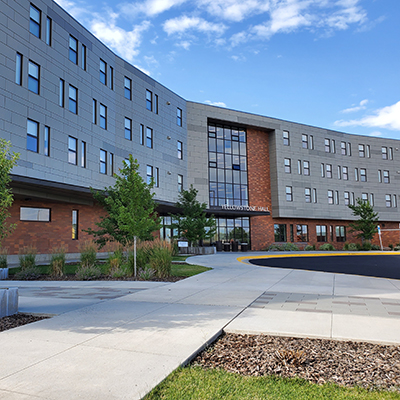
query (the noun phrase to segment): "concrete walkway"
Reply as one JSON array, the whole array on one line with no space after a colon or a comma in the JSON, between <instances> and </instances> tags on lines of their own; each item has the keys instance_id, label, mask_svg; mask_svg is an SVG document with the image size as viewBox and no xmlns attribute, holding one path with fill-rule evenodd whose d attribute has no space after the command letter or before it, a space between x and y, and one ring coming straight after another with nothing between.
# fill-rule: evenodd
<instances>
[{"instance_id":1,"label":"concrete walkway","mask_svg":"<svg viewBox=\"0 0 400 400\"><path fill-rule=\"evenodd\" d=\"M240 253L192 257L190 263L214 267L213 270L176 283L106 282L20 282L20 311L27 312L59 314L52 318L1 333L0 399L14 400L25 399L140 399L181 364L187 361L224 329L231 332L244 332L360 340L400 344L400 281L396 280L276 268L260 267L236 260ZM16 282L3 282L2 286L15 286Z\"/></svg>"}]
</instances>

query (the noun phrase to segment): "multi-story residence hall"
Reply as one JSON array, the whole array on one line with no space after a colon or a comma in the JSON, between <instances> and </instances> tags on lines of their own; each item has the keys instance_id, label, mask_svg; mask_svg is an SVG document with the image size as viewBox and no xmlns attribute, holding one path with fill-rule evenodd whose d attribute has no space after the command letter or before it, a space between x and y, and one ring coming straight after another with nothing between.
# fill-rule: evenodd
<instances>
[{"instance_id":1,"label":"multi-story residence hall","mask_svg":"<svg viewBox=\"0 0 400 400\"><path fill-rule=\"evenodd\" d=\"M345 241L352 241L347 228L353 216L347 206L359 198L370 201L379 213L382 230L399 228L398 187L400 176L400 141L353 135L187 101L117 56L54 2L50 0L18 1L0 0L0 137L12 142L12 150L21 154L18 164L12 171L12 187L15 197L11 221L18 223L15 233L3 243L15 255L23 245L34 245L40 254L62 244L71 252L77 252L79 243L88 238L82 230L95 225L103 211L94 203L89 188L101 189L114 184L113 174L131 154L140 163L140 173L145 180L155 179L155 197L159 204L158 212L165 217L161 237L168 237L169 212L173 212L179 192L192 185L199 191L198 200L208 203L208 210L217 218L218 232L214 240L250 242L252 249L263 249L274 243L293 242L301 245L328 242L341 249ZM384 231L384 245L400 243L399 231Z\"/></svg>"}]
</instances>

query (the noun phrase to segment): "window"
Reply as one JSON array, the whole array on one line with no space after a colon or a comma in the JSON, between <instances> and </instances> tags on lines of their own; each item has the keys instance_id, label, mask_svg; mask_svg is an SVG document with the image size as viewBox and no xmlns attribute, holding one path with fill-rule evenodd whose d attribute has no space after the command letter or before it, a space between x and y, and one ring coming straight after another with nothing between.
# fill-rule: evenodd
<instances>
[{"instance_id":1,"label":"window","mask_svg":"<svg viewBox=\"0 0 400 400\"><path fill-rule=\"evenodd\" d=\"M345 242L346 240L346 230L345 226L337 226L335 227L336 235L336 241L339 242Z\"/></svg>"},{"instance_id":2,"label":"window","mask_svg":"<svg viewBox=\"0 0 400 400\"><path fill-rule=\"evenodd\" d=\"M154 173L155 171L154 175L155 187L159 187L159 169L160 168L156 167Z\"/></svg>"},{"instance_id":3,"label":"window","mask_svg":"<svg viewBox=\"0 0 400 400\"><path fill-rule=\"evenodd\" d=\"M388 151L387 147L382 147L382 159L387 160L388 158Z\"/></svg>"},{"instance_id":4,"label":"window","mask_svg":"<svg viewBox=\"0 0 400 400\"><path fill-rule=\"evenodd\" d=\"M309 135L309 149L312 149L310 150L314 149L314 143L313 136L311 135Z\"/></svg>"},{"instance_id":5,"label":"window","mask_svg":"<svg viewBox=\"0 0 400 400\"><path fill-rule=\"evenodd\" d=\"M389 160L392 160L393 158L393 151L392 147L389 147L388 152L388 156Z\"/></svg>"},{"instance_id":6,"label":"window","mask_svg":"<svg viewBox=\"0 0 400 400\"><path fill-rule=\"evenodd\" d=\"M109 66L109 87L112 91L114 88L114 83L113 85L114 77L114 72L113 67Z\"/></svg>"},{"instance_id":7,"label":"window","mask_svg":"<svg viewBox=\"0 0 400 400\"><path fill-rule=\"evenodd\" d=\"M42 208L24 207L20 207L20 220L23 221L49 222L50 222L50 208Z\"/></svg>"},{"instance_id":8,"label":"window","mask_svg":"<svg viewBox=\"0 0 400 400\"><path fill-rule=\"evenodd\" d=\"M323 177L324 179L325 175L325 167L324 163L321 163L321 177Z\"/></svg>"},{"instance_id":9,"label":"window","mask_svg":"<svg viewBox=\"0 0 400 400\"><path fill-rule=\"evenodd\" d=\"M125 118L125 139L130 140L132 140L132 120L126 117Z\"/></svg>"},{"instance_id":10,"label":"window","mask_svg":"<svg viewBox=\"0 0 400 400\"><path fill-rule=\"evenodd\" d=\"M47 17L46 20L46 44L50 46L51 46L52 38L52 22L51 18Z\"/></svg>"},{"instance_id":11,"label":"window","mask_svg":"<svg viewBox=\"0 0 400 400\"><path fill-rule=\"evenodd\" d=\"M132 98L132 80L126 77L124 79L124 95L126 99L131 100Z\"/></svg>"},{"instance_id":12,"label":"window","mask_svg":"<svg viewBox=\"0 0 400 400\"><path fill-rule=\"evenodd\" d=\"M177 108L177 124L178 126L182 126L182 110L179 108Z\"/></svg>"},{"instance_id":13,"label":"window","mask_svg":"<svg viewBox=\"0 0 400 400\"><path fill-rule=\"evenodd\" d=\"M355 168L355 181L358 181L359 179L359 177L358 168Z\"/></svg>"},{"instance_id":14,"label":"window","mask_svg":"<svg viewBox=\"0 0 400 400\"><path fill-rule=\"evenodd\" d=\"M298 174L301 175L302 173L302 167L301 160L298 160Z\"/></svg>"},{"instance_id":15,"label":"window","mask_svg":"<svg viewBox=\"0 0 400 400\"><path fill-rule=\"evenodd\" d=\"M78 89L71 85L69 85L69 111L75 114L77 114L77 107L78 93Z\"/></svg>"},{"instance_id":16,"label":"window","mask_svg":"<svg viewBox=\"0 0 400 400\"><path fill-rule=\"evenodd\" d=\"M341 178L341 166L338 166L337 171L339 181Z\"/></svg>"},{"instance_id":17,"label":"window","mask_svg":"<svg viewBox=\"0 0 400 400\"><path fill-rule=\"evenodd\" d=\"M327 240L327 227L324 225L317 225L316 228L317 242L326 242Z\"/></svg>"},{"instance_id":18,"label":"window","mask_svg":"<svg viewBox=\"0 0 400 400\"><path fill-rule=\"evenodd\" d=\"M389 171L388 170L384 170L383 173L383 182L388 184L389 183L390 183Z\"/></svg>"},{"instance_id":19,"label":"window","mask_svg":"<svg viewBox=\"0 0 400 400\"><path fill-rule=\"evenodd\" d=\"M343 155L347 155L346 146L346 142L343 142L342 140L341 145L341 154Z\"/></svg>"},{"instance_id":20,"label":"window","mask_svg":"<svg viewBox=\"0 0 400 400\"><path fill-rule=\"evenodd\" d=\"M82 141L81 144L81 167L86 168L86 142Z\"/></svg>"},{"instance_id":21,"label":"window","mask_svg":"<svg viewBox=\"0 0 400 400\"><path fill-rule=\"evenodd\" d=\"M41 11L33 5L31 3L30 8L30 32L34 35L39 38L41 37Z\"/></svg>"},{"instance_id":22,"label":"window","mask_svg":"<svg viewBox=\"0 0 400 400\"><path fill-rule=\"evenodd\" d=\"M151 184L153 177L153 166L147 165L147 175L146 173L147 178L146 181L148 185Z\"/></svg>"},{"instance_id":23,"label":"window","mask_svg":"<svg viewBox=\"0 0 400 400\"><path fill-rule=\"evenodd\" d=\"M350 203L350 192L346 191L344 193L344 205L348 206Z\"/></svg>"},{"instance_id":24,"label":"window","mask_svg":"<svg viewBox=\"0 0 400 400\"><path fill-rule=\"evenodd\" d=\"M370 158L370 145L366 145L366 157L369 158Z\"/></svg>"},{"instance_id":25,"label":"window","mask_svg":"<svg viewBox=\"0 0 400 400\"><path fill-rule=\"evenodd\" d=\"M297 234L297 236L296 241L301 242L308 242L308 226L306 225L297 225L297 230L296 228Z\"/></svg>"},{"instance_id":26,"label":"window","mask_svg":"<svg viewBox=\"0 0 400 400\"><path fill-rule=\"evenodd\" d=\"M290 186L286 186L286 201L290 202L293 201L292 187Z\"/></svg>"},{"instance_id":27,"label":"window","mask_svg":"<svg viewBox=\"0 0 400 400\"><path fill-rule=\"evenodd\" d=\"M81 49L81 65L82 69L86 71L87 65L87 50L86 46L82 44Z\"/></svg>"},{"instance_id":28,"label":"window","mask_svg":"<svg viewBox=\"0 0 400 400\"><path fill-rule=\"evenodd\" d=\"M114 173L114 154L110 152L109 155L109 169L110 175L113 175Z\"/></svg>"},{"instance_id":29,"label":"window","mask_svg":"<svg viewBox=\"0 0 400 400\"><path fill-rule=\"evenodd\" d=\"M156 93L154 96L154 113L158 114L158 96Z\"/></svg>"},{"instance_id":30,"label":"window","mask_svg":"<svg viewBox=\"0 0 400 400\"><path fill-rule=\"evenodd\" d=\"M72 237L71 235L72 240L77 240L78 238L78 210L72 210Z\"/></svg>"},{"instance_id":31,"label":"window","mask_svg":"<svg viewBox=\"0 0 400 400\"><path fill-rule=\"evenodd\" d=\"M39 129L39 123L35 121L28 119L27 122L27 150L34 152L38 152Z\"/></svg>"},{"instance_id":32,"label":"window","mask_svg":"<svg viewBox=\"0 0 400 400\"><path fill-rule=\"evenodd\" d=\"M371 193L370 192L369 202L371 206L374 206L374 195Z\"/></svg>"},{"instance_id":33,"label":"window","mask_svg":"<svg viewBox=\"0 0 400 400\"><path fill-rule=\"evenodd\" d=\"M63 79L60 79L59 84L59 106L64 107L65 105L64 98L65 100L65 83Z\"/></svg>"},{"instance_id":34,"label":"window","mask_svg":"<svg viewBox=\"0 0 400 400\"><path fill-rule=\"evenodd\" d=\"M144 145L144 127L141 123L140 125L140 129L139 136L140 144L143 145Z\"/></svg>"},{"instance_id":35,"label":"window","mask_svg":"<svg viewBox=\"0 0 400 400\"><path fill-rule=\"evenodd\" d=\"M311 189L309 188L305 188L305 202L307 203L311 203Z\"/></svg>"},{"instance_id":36,"label":"window","mask_svg":"<svg viewBox=\"0 0 400 400\"><path fill-rule=\"evenodd\" d=\"M312 191L313 203L317 203L317 192L316 188L313 188Z\"/></svg>"},{"instance_id":37,"label":"window","mask_svg":"<svg viewBox=\"0 0 400 400\"><path fill-rule=\"evenodd\" d=\"M95 99L93 99L92 106L92 122L93 124L97 124L97 100Z\"/></svg>"},{"instance_id":38,"label":"window","mask_svg":"<svg viewBox=\"0 0 400 400\"><path fill-rule=\"evenodd\" d=\"M285 242L287 241L286 224L274 224L274 238L275 242Z\"/></svg>"},{"instance_id":39,"label":"window","mask_svg":"<svg viewBox=\"0 0 400 400\"><path fill-rule=\"evenodd\" d=\"M147 127L146 128L146 146L149 148L153 148L153 130L151 128Z\"/></svg>"},{"instance_id":40,"label":"window","mask_svg":"<svg viewBox=\"0 0 400 400\"><path fill-rule=\"evenodd\" d=\"M69 39L69 60L73 62L74 64L78 64L78 41L72 36L70 36Z\"/></svg>"},{"instance_id":41,"label":"window","mask_svg":"<svg viewBox=\"0 0 400 400\"><path fill-rule=\"evenodd\" d=\"M347 144L347 152L348 156L351 156L351 144L349 141Z\"/></svg>"},{"instance_id":42,"label":"window","mask_svg":"<svg viewBox=\"0 0 400 400\"><path fill-rule=\"evenodd\" d=\"M332 178L332 165L328 164L326 164L326 177L328 178Z\"/></svg>"},{"instance_id":43,"label":"window","mask_svg":"<svg viewBox=\"0 0 400 400\"><path fill-rule=\"evenodd\" d=\"M390 194L386 194L385 199L386 203L386 207L391 208L392 206L392 196Z\"/></svg>"},{"instance_id":44,"label":"window","mask_svg":"<svg viewBox=\"0 0 400 400\"><path fill-rule=\"evenodd\" d=\"M19 85L22 85L22 67L23 57L20 53L16 53L16 70L15 79L15 83Z\"/></svg>"},{"instance_id":45,"label":"window","mask_svg":"<svg viewBox=\"0 0 400 400\"><path fill-rule=\"evenodd\" d=\"M100 110L99 114L100 120L100 127L104 129L107 129L107 107L104 105L100 103Z\"/></svg>"},{"instance_id":46,"label":"window","mask_svg":"<svg viewBox=\"0 0 400 400\"><path fill-rule=\"evenodd\" d=\"M339 191L336 190L335 193L335 204L339 204Z\"/></svg>"},{"instance_id":47,"label":"window","mask_svg":"<svg viewBox=\"0 0 400 400\"><path fill-rule=\"evenodd\" d=\"M105 85L107 85L107 64L101 59L100 58L99 76L100 82L104 84Z\"/></svg>"},{"instance_id":48,"label":"window","mask_svg":"<svg viewBox=\"0 0 400 400\"><path fill-rule=\"evenodd\" d=\"M283 143L285 146L289 146L290 144L290 139L289 132L287 131L283 131Z\"/></svg>"},{"instance_id":49,"label":"window","mask_svg":"<svg viewBox=\"0 0 400 400\"><path fill-rule=\"evenodd\" d=\"M378 182L381 183L382 183L382 171L380 170L378 170Z\"/></svg>"},{"instance_id":50,"label":"window","mask_svg":"<svg viewBox=\"0 0 400 400\"><path fill-rule=\"evenodd\" d=\"M359 157L364 158L365 156L365 146L363 144L359 144L358 148L359 152Z\"/></svg>"},{"instance_id":51,"label":"window","mask_svg":"<svg viewBox=\"0 0 400 400\"><path fill-rule=\"evenodd\" d=\"M290 175L291 171L291 159L289 158L285 158L284 161L284 165L285 173L289 173Z\"/></svg>"},{"instance_id":52,"label":"window","mask_svg":"<svg viewBox=\"0 0 400 400\"><path fill-rule=\"evenodd\" d=\"M351 192L350 203L352 205L356 204L355 203L355 197L354 192Z\"/></svg>"},{"instance_id":53,"label":"window","mask_svg":"<svg viewBox=\"0 0 400 400\"><path fill-rule=\"evenodd\" d=\"M303 161L303 172L305 176L309 176L310 174L310 166L309 161Z\"/></svg>"},{"instance_id":54,"label":"window","mask_svg":"<svg viewBox=\"0 0 400 400\"><path fill-rule=\"evenodd\" d=\"M307 149L308 149L308 135L304 134L302 134L302 148Z\"/></svg>"},{"instance_id":55,"label":"window","mask_svg":"<svg viewBox=\"0 0 400 400\"><path fill-rule=\"evenodd\" d=\"M367 173L365 168L360 168L360 181L362 182L366 182L367 180Z\"/></svg>"},{"instance_id":56,"label":"window","mask_svg":"<svg viewBox=\"0 0 400 400\"><path fill-rule=\"evenodd\" d=\"M331 152L331 148L330 139L325 139L325 152L329 153Z\"/></svg>"},{"instance_id":57,"label":"window","mask_svg":"<svg viewBox=\"0 0 400 400\"><path fill-rule=\"evenodd\" d=\"M43 140L44 148L44 155L46 156L50 156L50 128L47 126L45 126L44 131L44 136Z\"/></svg>"},{"instance_id":58,"label":"window","mask_svg":"<svg viewBox=\"0 0 400 400\"><path fill-rule=\"evenodd\" d=\"M396 196L397 195L393 194L392 199L392 205L395 209L397 207L397 203Z\"/></svg>"},{"instance_id":59,"label":"window","mask_svg":"<svg viewBox=\"0 0 400 400\"><path fill-rule=\"evenodd\" d=\"M348 168L347 166L343 166L342 169L342 175L344 180L348 180Z\"/></svg>"},{"instance_id":60,"label":"window","mask_svg":"<svg viewBox=\"0 0 400 400\"><path fill-rule=\"evenodd\" d=\"M98 171L102 174L107 174L107 152L104 150L100 149L100 171Z\"/></svg>"},{"instance_id":61,"label":"window","mask_svg":"<svg viewBox=\"0 0 400 400\"><path fill-rule=\"evenodd\" d=\"M331 153L336 153L335 139L334 141L332 138L331 143Z\"/></svg>"},{"instance_id":62,"label":"window","mask_svg":"<svg viewBox=\"0 0 400 400\"><path fill-rule=\"evenodd\" d=\"M75 165L77 164L77 139L73 137L69 136L68 139L68 163Z\"/></svg>"},{"instance_id":63,"label":"window","mask_svg":"<svg viewBox=\"0 0 400 400\"><path fill-rule=\"evenodd\" d=\"M366 193L362 193L361 196L361 198L364 203L368 202L368 194Z\"/></svg>"},{"instance_id":64,"label":"window","mask_svg":"<svg viewBox=\"0 0 400 400\"><path fill-rule=\"evenodd\" d=\"M40 80L40 66L35 63L31 61L29 61L28 66L28 90L32 91L34 93L39 94Z\"/></svg>"},{"instance_id":65,"label":"window","mask_svg":"<svg viewBox=\"0 0 400 400\"><path fill-rule=\"evenodd\" d=\"M148 90L146 90L146 106L147 110L152 111L153 106L152 103L152 92Z\"/></svg>"},{"instance_id":66,"label":"window","mask_svg":"<svg viewBox=\"0 0 400 400\"><path fill-rule=\"evenodd\" d=\"M178 173L178 191L180 194L183 190L183 175L179 175Z\"/></svg>"},{"instance_id":67,"label":"window","mask_svg":"<svg viewBox=\"0 0 400 400\"><path fill-rule=\"evenodd\" d=\"M333 191L332 190L328 190L328 204L329 204L333 205L334 203Z\"/></svg>"},{"instance_id":68,"label":"window","mask_svg":"<svg viewBox=\"0 0 400 400\"><path fill-rule=\"evenodd\" d=\"M177 151L178 159L183 159L183 145L181 141L177 141Z\"/></svg>"}]
</instances>

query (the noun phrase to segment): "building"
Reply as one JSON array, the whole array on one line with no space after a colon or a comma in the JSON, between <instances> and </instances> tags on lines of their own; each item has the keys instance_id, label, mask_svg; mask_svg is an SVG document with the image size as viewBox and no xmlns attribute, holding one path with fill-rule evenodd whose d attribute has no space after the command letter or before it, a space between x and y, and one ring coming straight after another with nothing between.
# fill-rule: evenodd
<instances>
[{"instance_id":1,"label":"building","mask_svg":"<svg viewBox=\"0 0 400 400\"><path fill-rule=\"evenodd\" d=\"M93 201L89 188L101 189L114 184L113 174L130 154L137 158L142 176L156 181L155 192L160 214L168 225L168 213L173 210L180 191L192 185L199 190L199 200L207 203L218 222L218 240L250 241L252 249L263 249L274 243L291 242L303 245L330 242L340 249L344 242L353 240L346 229L353 216L347 206L359 197L370 201L379 213L382 229L398 229L400 220L397 188L400 177L400 141L354 135L187 101L117 56L52 0L12 2L1 0L0 51L0 137L12 141L13 151L20 153L20 160L12 172L12 186L15 198L11 220L19 225L13 235L2 244L14 255L26 244L34 245L40 254L63 244L72 253L87 236L82 230L93 226L103 212ZM399 231L387 231L384 235L385 245L400 242ZM164 226L160 236L168 237L168 229Z\"/></svg>"}]
</instances>

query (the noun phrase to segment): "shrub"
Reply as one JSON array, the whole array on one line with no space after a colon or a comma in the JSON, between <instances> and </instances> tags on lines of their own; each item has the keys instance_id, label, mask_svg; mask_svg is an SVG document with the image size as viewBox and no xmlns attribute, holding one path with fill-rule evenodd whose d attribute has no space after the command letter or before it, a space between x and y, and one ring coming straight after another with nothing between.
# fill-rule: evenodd
<instances>
[{"instance_id":1,"label":"shrub","mask_svg":"<svg viewBox=\"0 0 400 400\"><path fill-rule=\"evenodd\" d=\"M381 250L381 247L379 245L373 244L372 245L371 250Z\"/></svg>"},{"instance_id":2,"label":"shrub","mask_svg":"<svg viewBox=\"0 0 400 400\"><path fill-rule=\"evenodd\" d=\"M101 271L99 267L93 264L81 264L78 268L76 272L76 275L77 279L82 280L87 280L98 279L101 275Z\"/></svg>"},{"instance_id":3,"label":"shrub","mask_svg":"<svg viewBox=\"0 0 400 400\"><path fill-rule=\"evenodd\" d=\"M290 243L286 243L283 247L282 250L285 251L299 251L299 250L298 246L294 244L289 242Z\"/></svg>"},{"instance_id":4,"label":"shrub","mask_svg":"<svg viewBox=\"0 0 400 400\"><path fill-rule=\"evenodd\" d=\"M20 251L19 258L19 266L20 266L22 270L27 269L35 268L36 266L36 248L32 246L26 246Z\"/></svg>"},{"instance_id":5,"label":"shrub","mask_svg":"<svg viewBox=\"0 0 400 400\"><path fill-rule=\"evenodd\" d=\"M171 270L172 256L173 250L172 245L170 248L161 246L154 248L150 257L150 263L149 261L150 266L155 272L156 276L160 278L165 278L171 275Z\"/></svg>"},{"instance_id":6,"label":"shrub","mask_svg":"<svg viewBox=\"0 0 400 400\"><path fill-rule=\"evenodd\" d=\"M400 246L396 245L394 248L394 251L400 251Z\"/></svg>"},{"instance_id":7,"label":"shrub","mask_svg":"<svg viewBox=\"0 0 400 400\"><path fill-rule=\"evenodd\" d=\"M15 274L15 278L18 280L35 280L39 278L40 276L40 274L36 266L26 266L17 273Z\"/></svg>"},{"instance_id":8,"label":"shrub","mask_svg":"<svg viewBox=\"0 0 400 400\"><path fill-rule=\"evenodd\" d=\"M326 243L322 245L319 248L319 250L326 251L334 251L335 249L335 248L332 244L328 243Z\"/></svg>"},{"instance_id":9,"label":"shrub","mask_svg":"<svg viewBox=\"0 0 400 400\"><path fill-rule=\"evenodd\" d=\"M6 248L0 248L0 268L7 268L8 266L7 259L8 249Z\"/></svg>"},{"instance_id":10,"label":"shrub","mask_svg":"<svg viewBox=\"0 0 400 400\"><path fill-rule=\"evenodd\" d=\"M283 247L279 245L273 244L271 245L265 250L270 251L283 251Z\"/></svg>"},{"instance_id":11,"label":"shrub","mask_svg":"<svg viewBox=\"0 0 400 400\"><path fill-rule=\"evenodd\" d=\"M64 275L65 265L65 248L63 247L58 247L60 248L55 248L52 250L52 254L50 263L51 275L55 277L61 277Z\"/></svg>"},{"instance_id":12,"label":"shrub","mask_svg":"<svg viewBox=\"0 0 400 400\"><path fill-rule=\"evenodd\" d=\"M361 250L368 251L370 251L372 248L372 244L368 241L367 241L363 243L361 247Z\"/></svg>"},{"instance_id":13,"label":"shrub","mask_svg":"<svg viewBox=\"0 0 400 400\"><path fill-rule=\"evenodd\" d=\"M388 246L392 251L394 248L393 244L389 244Z\"/></svg>"},{"instance_id":14,"label":"shrub","mask_svg":"<svg viewBox=\"0 0 400 400\"><path fill-rule=\"evenodd\" d=\"M143 280L151 280L155 275L155 271L149 266L151 265L146 265L144 268L139 271L139 278Z\"/></svg>"},{"instance_id":15,"label":"shrub","mask_svg":"<svg viewBox=\"0 0 400 400\"><path fill-rule=\"evenodd\" d=\"M353 243L346 243L344 246L344 250L352 251L356 251L360 249L358 247L357 244Z\"/></svg>"},{"instance_id":16,"label":"shrub","mask_svg":"<svg viewBox=\"0 0 400 400\"><path fill-rule=\"evenodd\" d=\"M108 263L109 273L112 278L120 278L125 277L130 275L129 267L127 263L126 262L126 258L124 254L123 250L120 246L114 253L109 255L107 265Z\"/></svg>"},{"instance_id":17,"label":"shrub","mask_svg":"<svg viewBox=\"0 0 400 400\"><path fill-rule=\"evenodd\" d=\"M81 265L85 265L86 266L91 265L95 265L96 263L97 257L96 252L97 254L97 248L96 244L92 241L85 241L79 245L80 259Z\"/></svg>"},{"instance_id":18,"label":"shrub","mask_svg":"<svg viewBox=\"0 0 400 400\"><path fill-rule=\"evenodd\" d=\"M311 251L315 250L315 245L307 245L304 249L304 251Z\"/></svg>"}]
</instances>

